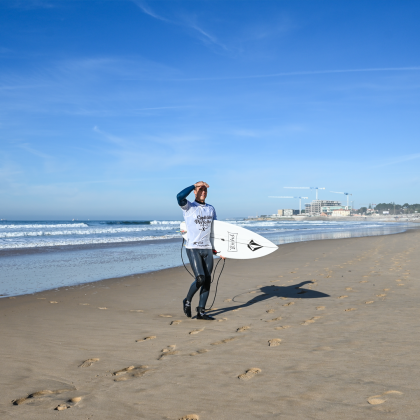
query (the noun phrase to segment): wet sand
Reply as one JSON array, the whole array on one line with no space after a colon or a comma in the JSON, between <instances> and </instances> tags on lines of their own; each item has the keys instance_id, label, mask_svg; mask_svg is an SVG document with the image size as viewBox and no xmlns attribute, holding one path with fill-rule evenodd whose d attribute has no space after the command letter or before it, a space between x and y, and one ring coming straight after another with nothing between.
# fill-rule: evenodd
<instances>
[{"instance_id":1,"label":"wet sand","mask_svg":"<svg viewBox=\"0 0 420 420\"><path fill-rule=\"evenodd\" d=\"M386 236L305 242L282 245L278 251L265 258L245 261L228 260L221 279L212 322L186 318L182 312L181 303L192 280L182 267L0 300L1 419L55 419L59 417L73 419L198 419L202 420L261 419L416 419L420 416L418 350L420 345L418 304L420 296L420 287L416 277L419 270L420 230Z\"/></svg>"}]
</instances>

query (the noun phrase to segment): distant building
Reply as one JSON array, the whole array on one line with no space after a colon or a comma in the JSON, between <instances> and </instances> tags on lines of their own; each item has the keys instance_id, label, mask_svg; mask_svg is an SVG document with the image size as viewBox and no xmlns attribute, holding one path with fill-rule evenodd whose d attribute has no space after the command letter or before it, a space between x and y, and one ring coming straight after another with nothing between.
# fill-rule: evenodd
<instances>
[{"instance_id":1,"label":"distant building","mask_svg":"<svg viewBox=\"0 0 420 420\"><path fill-rule=\"evenodd\" d=\"M289 217L295 215L299 215L299 210L287 209L279 209L277 215L278 217L282 216Z\"/></svg>"},{"instance_id":2,"label":"distant building","mask_svg":"<svg viewBox=\"0 0 420 420\"><path fill-rule=\"evenodd\" d=\"M344 209L336 209L332 210L331 215L334 217L350 216L351 211L348 209L342 208Z\"/></svg>"},{"instance_id":3,"label":"distant building","mask_svg":"<svg viewBox=\"0 0 420 420\"><path fill-rule=\"evenodd\" d=\"M326 211L322 209L324 208L335 207L341 207L341 202L337 201L327 200L314 200L310 203L305 204L305 213L313 215L319 215L323 212L325 212Z\"/></svg>"},{"instance_id":4,"label":"distant building","mask_svg":"<svg viewBox=\"0 0 420 420\"><path fill-rule=\"evenodd\" d=\"M351 212L352 208L351 206L347 207L348 206L323 206L321 209L322 212L327 214L328 215L332 215L333 212L337 210L343 210L347 211L347 210Z\"/></svg>"}]
</instances>

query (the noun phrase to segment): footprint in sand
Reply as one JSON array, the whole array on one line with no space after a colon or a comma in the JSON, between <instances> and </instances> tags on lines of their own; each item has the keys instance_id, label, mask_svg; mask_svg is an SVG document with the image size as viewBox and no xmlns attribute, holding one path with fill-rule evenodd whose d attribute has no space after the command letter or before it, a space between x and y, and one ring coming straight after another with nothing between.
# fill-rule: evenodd
<instances>
[{"instance_id":1,"label":"footprint in sand","mask_svg":"<svg viewBox=\"0 0 420 420\"><path fill-rule=\"evenodd\" d=\"M276 330L281 330L291 328L291 326L287 325L285 326L281 326L273 328Z\"/></svg>"},{"instance_id":2,"label":"footprint in sand","mask_svg":"<svg viewBox=\"0 0 420 420\"><path fill-rule=\"evenodd\" d=\"M339 296L338 299L343 299L349 297L346 295L341 295L343 296Z\"/></svg>"},{"instance_id":3,"label":"footprint in sand","mask_svg":"<svg viewBox=\"0 0 420 420\"><path fill-rule=\"evenodd\" d=\"M199 350L195 351L197 352L190 353L190 356L194 356L208 352L210 350L205 349L201 349Z\"/></svg>"},{"instance_id":4,"label":"footprint in sand","mask_svg":"<svg viewBox=\"0 0 420 420\"><path fill-rule=\"evenodd\" d=\"M387 288L385 289L383 290L385 291L389 291L391 289Z\"/></svg>"},{"instance_id":5,"label":"footprint in sand","mask_svg":"<svg viewBox=\"0 0 420 420\"><path fill-rule=\"evenodd\" d=\"M59 302L55 301L50 301L49 303L53 304L57 304Z\"/></svg>"},{"instance_id":6,"label":"footprint in sand","mask_svg":"<svg viewBox=\"0 0 420 420\"><path fill-rule=\"evenodd\" d=\"M274 309L270 309L265 312L267 313L274 313L275 312Z\"/></svg>"},{"instance_id":7,"label":"footprint in sand","mask_svg":"<svg viewBox=\"0 0 420 420\"><path fill-rule=\"evenodd\" d=\"M253 294L257 293L257 291L250 291L249 294Z\"/></svg>"},{"instance_id":8,"label":"footprint in sand","mask_svg":"<svg viewBox=\"0 0 420 420\"><path fill-rule=\"evenodd\" d=\"M275 338L277 339L272 339L268 341L268 346L272 347L279 346L281 342L281 339Z\"/></svg>"},{"instance_id":9,"label":"footprint in sand","mask_svg":"<svg viewBox=\"0 0 420 420\"><path fill-rule=\"evenodd\" d=\"M170 325L178 325L183 321L181 320L175 320L171 322Z\"/></svg>"},{"instance_id":10,"label":"footprint in sand","mask_svg":"<svg viewBox=\"0 0 420 420\"><path fill-rule=\"evenodd\" d=\"M378 405L383 403L387 400L382 398L383 395L397 394L398 395L404 394L402 392L393 390L389 390L391 391L387 391L379 395L376 395L368 398L367 401L369 404L374 405Z\"/></svg>"},{"instance_id":11,"label":"footprint in sand","mask_svg":"<svg viewBox=\"0 0 420 420\"><path fill-rule=\"evenodd\" d=\"M196 414L189 414L179 419L180 420L199 420L199 416Z\"/></svg>"},{"instance_id":12,"label":"footprint in sand","mask_svg":"<svg viewBox=\"0 0 420 420\"><path fill-rule=\"evenodd\" d=\"M221 318L223 319L218 319L217 322L223 322L228 320L228 318Z\"/></svg>"},{"instance_id":13,"label":"footprint in sand","mask_svg":"<svg viewBox=\"0 0 420 420\"><path fill-rule=\"evenodd\" d=\"M86 360L78 367L80 367L84 368L89 367L94 363L98 362L101 359L97 358L91 358Z\"/></svg>"},{"instance_id":14,"label":"footprint in sand","mask_svg":"<svg viewBox=\"0 0 420 420\"><path fill-rule=\"evenodd\" d=\"M357 309L355 308L349 308L344 310L347 312L348 311L353 311Z\"/></svg>"},{"instance_id":15,"label":"footprint in sand","mask_svg":"<svg viewBox=\"0 0 420 420\"><path fill-rule=\"evenodd\" d=\"M117 371L113 373L114 376L118 376L124 374L125 374L130 371L134 370L137 367L133 366L129 366L129 367L124 368Z\"/></svg>"},{"instance_id":16,"label":"footprint in sand","mask_svg":"<svg viewBox=\"0 0 420 420\"><path fill-rule=\"evenodd\" d=\"M12 401L14 405L19 405L29 401L30 400L34 398L38 398L43 397L49 395L53 395L75 390L74 386L73 388L66 389L52 390L42 390L28 395L28 396L21 398Z\"/></svg>"},{"instance_id":17,"label":"footprint in sand","mask_svg":"<svg viewBox=\"0 0 420 420\"><path fill-rule=\"evenodd\" d=\"M156 339L156 336L150 336L146 337L142 339L134 340L137 342L141 342L150 340L155 339Z\"/></svg>"},{"instance_id":18,"label":"footprint in sand","mask_svg":"<svg viewBox=\"0 0 420 420\"><path fill-rule=\"evenodd\" d=\"M193 330L189 332L190 335L194 335L199 333L205 330L203 329L205 328L203 328L199 329Z\"/></svg>"},{"instance_id":19,"label":"footprint in sand","mask_svg":"<svg viewBox=\"0 0 420 420\"><path fill-rule=\"evenodd\" d=\"M364 281L360 281L359 283L365 283L369 282L366 280L362 280Z\"/></svg>"},{"instance_id":20,"label":"footprint in sand","mask_svg":"<svg viewBox=\"0 0 420 420\"><path fill-rule=\"evenodd\" d=\"M374 301L366 301L365 304L370 304L374 303Z\"/></svg>"},{"instance_id":21,"label":"footprint in sand","mask_svg":"<svg viewBox=\"0 0 420 420\"><path fill-rule=\"evenodd\" d=\"M264 321L267 322L271 322L278 321L282 319L282 317L276 317L276 318Z\"/></svg>"},{"instance_id":22,"label":"footprint in sand","mask_svg":"<svg viewBox=\"0 0 420 420\"><path fill-rule=\"evenodd\" d=\"M130 310L130 312L134 312L141 313L145 311L141 310Z\"/></svg>"},{"instance_id":23,"label":"footprint in sand","mask_svg":"<svg viewBox=\"0 0 420 420\"><path fill-rule=\"evenodd\" d=\"M227 343L231 341L233 341L237 339L237 337L232 337L230 338L224 339L210 344L213 345L219 345Z\"/></svg>"},{"instance_id":24,"label":"footprint in sand","mask_svg":"<svg viewBox=\"0 0 420 420\"><path fill-rule=\"evenodd\" d=\"M176 345L171 345L169 346L166 347L168 348L162 349L161 354L158 359L159 360L163 360L161 359L168 357L166 356L178 355L180 351L176 351Z\"/></svg>"},{"instance_id":25,"label":"footprint in sand","mask_svg":"<svg viewBox=\"0 0 420 420\"><path fill-rule=\"evenodd\" d=\"M61 404L59 405L55 408L55 410L60 411L70 408L71 407L66 404Z\"/></svg>"},{"instance_id":26,"label":"footprint in sand","mask_svg":"<svg viewBox=\"0 0 420 420\"><path fill-rule=\"evenodd\" d=\"M325 308L325 306L319 306L315 308L318 310L324 310Z\"/></svg>"},{"instance_id":27,"label":"footprint in sand","mask_svg":"<svg viewBox=\"0 0 420 420\"><path fill-rule=\"evenodd\" d=\"M113 380L116 382L124 381L128 379L128 377L140 377L146 374L146 372L152 371L151 370L147 368L149 367L146 365L142 365L138 366L130 366L122 369L113 373L114 376L120 376L117 378Z\"/></svg>"},{"instance_id":28,"label":"footprint in sand","mask_svg":"<svg viewBox=\"0 0 420 420\"><path fill-rule=\"evenodd\" d=\"M295 304L295 302L290 302L288 303L281 306L290 306Z\"/></svg>"},{"instance_id":29,"label":"footprint in sand","mask_svg":"<svg viewBox=\"0 0 420 420\"><path fill-rule=\"evenodd\" d=\"M98 309L102 310L106 310L109 308L105 307L98 307Z\"/></svg>"},{"instance_id":30,"label":"footprint in sand","mask_svg":"<svg viewBox=\"0 0 420 420\"><path fill-rule=\"evenodd\" d=\"M314 323L316 320L322 318L319 316L314 316L316 317L312 317L312 318L301 323L301 325L308 325Z\"/></svg>"},{"instance_id":31,"label":"footprint in sand","mask_svg":"<svg viewBox=\"0 0 420 420\"><path fill-rule=\"evenodd\" d=\"M384 297L387 295L385 294L379 294L375 296L379 297Z\"/></svg>"},{"instance_id":32,"label":"footprint in sand","mask_svg":"<svg viewBox=\"0 0 420 420\"><path fill-rule=\"evenodd\" d=\"M173 316L165 314L161 314L158 316L168 318Z\"/></svg>"},{"instance_id":33,"label":"footprint in sand","mask_svg":"<svg viewBox=\"0 0 420 420\"><path fill-rule=\"evenodd\" d=\"M76 403L81 401L82 399L82 397L80 396L78 397L74 397L68 400L68 402L72 403Z\"/></svg>"},{"instance_id":34,"label":"footprint in sand","mask_svg":"<svg viewBox=\"0 0 420 420\"><path fill-rule=\"evenodd\" d=\"M229 298L230 299L225 299L224 302L230 302L233 300Z\"/></svg>"},{"instance_id":35,"label":"footprint in sand","mask_svg":"<svg viewBox=\"0 0 420 420\"><path fill-rule=\"evenodd\" d=\"M239 328L235 331L238 332L243 332L251 328L249 327L251 326L243 326Z\"/></svg>"},{"instance_id":36,"label":"footprint in sand","mask_svg":"<svg viewBox=\"0 0 420 420\"><path fill-rule=\"evenodd\" d=\"M261 369L257 368L249 368L245 373L238 376L239 379L246 381L252 379L253 377L261 372Z\"/></svg>"},{"instance_id":37,"label":"footprint in sand","mask_svg":"<svg viewBox=\"0 0 420 420\"><path fill-rule=\"evenodd\" d=\"M243 308L239 308L235 309L231 311L234 312L241 310Z\"/></svg>"},{"instance_id":38,"label":"footprint in sand","mask_svg":"<svg viewBox=\"0 0 420 420\"><path fill-rule=\"evenodd\" d=\"M350 287L346 287L345 289L348 291L354 290Z\"/></svg>"}]
</instances>

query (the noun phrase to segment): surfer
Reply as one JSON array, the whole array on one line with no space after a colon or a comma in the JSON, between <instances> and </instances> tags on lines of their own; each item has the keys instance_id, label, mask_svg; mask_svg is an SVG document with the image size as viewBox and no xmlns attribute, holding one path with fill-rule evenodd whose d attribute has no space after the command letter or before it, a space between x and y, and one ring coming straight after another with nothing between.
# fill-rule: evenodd
<instances>
[{"instance_id":1,"label":"surfer","mask_svg":"<svg viewBox=\"0 0 420 420\"><path fill-rule=\"evenodd\" d=\"M208 320L215 320L215 318L209 315L204 312L210 289L211 281L211 275L213 268L213 254L217 252L212 249L210 238L211 227L213 220L217 220L216 212L213 206L205 203L209 186L206 182L201 181L182 190L177 196L178 205L182 208L188 234L188 238L186 246L187 255L194 273L195 279L191 285L186 298L183 301L183 309L186 316L191 318L191 301L196 292L201 288L200 295L199 305L196 309L197 313L197 319ZM194 190L195 202L189 202L186 197Z\"/></svg>"}]
</instances>

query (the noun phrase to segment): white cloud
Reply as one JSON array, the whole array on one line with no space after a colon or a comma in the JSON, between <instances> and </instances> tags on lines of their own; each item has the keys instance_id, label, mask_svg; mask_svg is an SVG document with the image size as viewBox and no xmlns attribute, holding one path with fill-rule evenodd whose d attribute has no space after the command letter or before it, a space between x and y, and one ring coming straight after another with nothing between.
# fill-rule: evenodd
<instances>
[{"instance_id":1,"label":"white cloud","mask_svg":"<svg viewBox=\"0 0 420 420\"><path fill-rule=\"evenodd\" d=\"M293 76L321 75L326 74L354 73L373 72L397 72L416 71L420 71L420 66L413 66L411 67L400 67L378 68L354 69L346 69L302 71L284 72L268 74L252 75L239 76L215 77L196 78L180 79L176 79L179 80L203 81L212 80L234 80L267 78L271 78Z\"/></svg>"},{"instance_id":2,"label":"white cloud","mask_svg":"<svg viewBox=\"0 0 420 420\"><path fill-rule=\"evenodd\" d=\"M197 23L195 18L184 14L181 18L177 20L164 18L152 10L148 4L142 0L132 0L144 13L156 19L175 25L191 29L197 34L198 34L198 38L207 44L214 45L220 47L225 50L229 49L222 43L216 37L205 30Z\"/></svg>"},{"instance_id":3,"label":"white cloud","mask_svg":"<svg viewBox=\"0 0 420 420\"><path fill-rule=\"evenodd\" d=\"M161 16L156 13L149 7L145 1L139 0L132 0L144 13L152 17L163 21L170 22L169 20Z\"/></svg>"},{"instance_id":4,"label":"white cloud","mask_svg":"<svg viewBox=\"0 0 420 420\"><path fill-rule=\"evenodd\" d=\"M416 153L414 154L406 155L393 158L382 163L381 163L371 167L375 168L378 168L397 164L414 160L419 159L420 159L420 153Z\"/></svg>"},{"instance_id":5,"label":"white cloud","mask_svg":"<svg viewBox=\"0 0 420 420\"><path fill-rule=\"evenodd\" d=\"M18 147L38 157L40 157L44 159L51 159L54 157L43 152L37 150L33 148L27 143L21 143L23 144L19 144Z\"/></svg>"}]
</instances>

